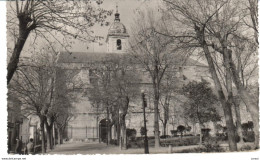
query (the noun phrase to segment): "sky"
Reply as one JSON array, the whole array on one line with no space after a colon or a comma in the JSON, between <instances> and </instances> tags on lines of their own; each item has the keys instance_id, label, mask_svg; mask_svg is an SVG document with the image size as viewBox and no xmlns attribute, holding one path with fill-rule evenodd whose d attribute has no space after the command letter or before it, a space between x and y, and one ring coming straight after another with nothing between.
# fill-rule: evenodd
<instances>
[{"instance_id":1,"label":"sky","mask_svg":"<svg viewBox=\"0 0 260 160\"><path fill-rule=\"evenodd\" d=\"M107 20L111 25L114 21L114 16L116 9L116 5L118 5L118 11L120 14L120 22L124 24L129 33L130 29L133 22L133 20L140 10L144 10L147 8L156 8L161 2L161 0L104 0L103 4L100 5L100 8L103 8L107 10L113 10L113 14L109 17L108 16ZM87 44L77 40L75 40L75 44L72 46L71 51L74 52L105 52L106 50L106 44L105 42L108 31L108 30L110 26L102 26L101 28L100 24L97 24L90 29L94 31L94 35L104 37L104 39L100 41L103 45L99 45L99 43L89 43ZM31 56L32 43L34 40L33 36L29 36L27 40L21 55L21 57L26 57ZM37 39L38 45L37 47L39 48L44 46L46 41L41 39ZM13 41L8 39L8 46L14 46ZM58 50L63 51L65 50L64 47L59 46ZM7 7L9 7L8 4Z\"/></svg>"},{"instance_id":2,"label":"sky","mask_svg":"<svg viewBox=\"0 0 260 160\"><path fill-rule=\"evenodd\" d=\"M116 10L116 5L118 5L118 11L120 14L120 22L124 24L129 34L132 23L133 25L133 20L138 12L138 11L143 10L149 7L149 8L153 8L158 7L159 3L160 5L160 0L105 0L101 7L108 10L113 10L113 15L110 16L107 20L111 25L114 21L114 14ZM82 43L78 41L77 44L72 47L72 51L89 52L105 52L106 50L106 46L105 42L108 31L110 26L102 27L98 25L97 25L93 28L95 36L101 36L105 38L100 42L104 45L101 45L101 46L97 43L91 43L88 47L90 48L88 49L87 50L87 46Z\"/></svg>"}]
</instances>

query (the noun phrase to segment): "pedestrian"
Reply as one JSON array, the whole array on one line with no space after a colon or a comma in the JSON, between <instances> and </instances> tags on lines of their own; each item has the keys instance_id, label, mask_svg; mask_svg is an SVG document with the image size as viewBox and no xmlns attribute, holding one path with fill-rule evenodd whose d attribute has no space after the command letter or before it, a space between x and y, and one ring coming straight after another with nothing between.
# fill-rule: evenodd
<instances>
[{"instance_id":1,"label":"pedestrian","mask_svg":"<svg viewBox=\"0 0 260 160\"><path fill-rule=\"evenodd\" d=\"M17 136L16 140L16 144L15 153L17 154L21 154L22 152L21 153L22 149L22 142Z\"/></svg>"},{"instance_id":2,"label":"pedestrian","mask_svg":"<svg viewBox=\"0 0 260 160\"><path fill-rule=\"evenodd\" d=\"M34 154L34 147L33 140L34 139L30 138L29 142L26 147L27 153L30 154Z\"/></svg>"}]
</instances>

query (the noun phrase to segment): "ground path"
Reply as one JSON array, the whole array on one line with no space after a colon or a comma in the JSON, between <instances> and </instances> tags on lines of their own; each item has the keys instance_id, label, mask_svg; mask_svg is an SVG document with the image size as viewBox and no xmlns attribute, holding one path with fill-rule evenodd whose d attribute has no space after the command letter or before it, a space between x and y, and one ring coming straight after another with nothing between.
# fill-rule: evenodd
<instances>
[{"instance_id":1,"label":"ground path","mask_svg":"<svg viewBox=\"0 0 260 160\"><path fill-rule=\"evenodd\" d=\"M56 146L55 149L47 153L48 154L69 154L67 155L76 154L144 154L144 150L143 148L135 149L119 150L121 149L117 146L111 145L108 146L104 143L91 143L83 142L79 142L77 143L69 143L63 144L59 146ZM152 147L150 147L149 150L149 152L154 154L161 153L168 153L168 147L161 147L158 149L156 149ZM172 150L173 152L178 151L185 149L188 149L198 147L198 145L193 145L195 146L189 146L173 147Z\"/></svg>"},{"instance_id":2,"label":"ground path","mask_svg":"<svg viewBox=\"0 0 260 160\"><path fill-rule=\"evenodd\" d=\"M141 148L136 149L130 148L126 150L120 150L119 146L111 145L107 146L105 143L101 143L93 142L94 143L86 142L73 142L69 143L66 143L61 145L57 145L54 150L48 152L47 154L64 154L68 155L79 154L125 154L144 154L144 150L145 149ZM169 149L168 147L161 147L157 149L150 147L148 151L152 154L157 154L159 153L164 154L168 153ZM180 152L181 151L187 149L191 149L199 147L199 145L194 145L190 146L184 146L172 147L172 153ZM223 148L228 149L228 144L222 144L222 146L227 146ZM253 143L245 143L245 145L248 145L253 146ZM238 145L239 151L242 146L243 145L239 144Z\"/></svg>"}]
</instances>

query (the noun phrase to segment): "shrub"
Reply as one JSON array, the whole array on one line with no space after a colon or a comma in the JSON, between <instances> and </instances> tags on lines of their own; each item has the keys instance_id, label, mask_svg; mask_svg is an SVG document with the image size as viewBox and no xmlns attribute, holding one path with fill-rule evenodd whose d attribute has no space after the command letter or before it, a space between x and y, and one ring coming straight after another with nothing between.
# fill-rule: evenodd
<instances>
[{"instance_id":1,"label":"shrub","mask_svg":"<svg viewBox=\"0 0 260 160\"><path fill-rule=\"evenodd\" d=\"M168 135L163 135L159 137L162 139L170 138L170 136Z\"/></svg>"},{"instance_id":2,"label":"shrub","mask_svg":"<svg viewBox=\"0 0 260 160\"><path fill-rule=\"evenodd\" d=\"M247 145L243 145L240 149L242 151L247 151L252 149L251 146Z\"/></svg>"},{"instance_id":3,"label":"shrub","mask_svg":"<svg viewBox=\"0 0 260 160\"><path fill-rule=\"evenodd\" d=\"M211 129L207 128L203 128L202 130L201 128L202 136L202 141L205 141L208 137L209 139L210 134L209 133Z\"/></svg>"},{"instance_id":4,"label":"shrub","mask_svg":"<svg viewBox=\"0 0 260 160\"><path fill-rule=\"evenodd\" d=\"M180 125L177 127L177 131L181 133L181 138L183 136L183 132L184 132L186 128L184 127L186 126Z\"/></svg>"},{"instance_id":5,"label":"shrub","mask_svg":"<svg viewBox=\"0 0 260 160\"><path fill-rule=\"evenodd\" d=\"M178 131L176 130L171 130L171 134L175 137L177 137L177 135Z\"/></svg>"},{"instance_id":6,"label":"shrub","mask_svg":"<svg viewBox=\"0 0 260 160\"><path fill-rule=\"evenodd\" d=\"M209 137L208 136L207 141L204 142L204 147L206 148L202 149L202 152L224 152L224 149L220 147L220 145L218 143L217 138Z\"/></svg>"},{"instance_id":7,"label":"shrub","mask_svg":"<svg viewBox=\"0 0 260 160\"><path fill-rule=\"evenodd\" d=\"M195 136L191 137L184 137L181 139L166 139L162 141L161 140L161 145L164 146L166 146L163 144L170 144L174 147L175 146L182 146L197 145L199 142L199 137Z\"/></svg>"},{"instance_id":8,"label":"shrub","mask_svg":"<svg viewBox=\"0 0 260 160\"><path fill-rule=\"evenodd\" d=\"M110 142L110 144L114 145L118 145L118 143L116 139L111 139Z\"/></svg>"},{"instance_id":9,"label":"shrub","mask_svg":"<svg viewBox=\"0 0 260 160\"><path fill-rule=\"evenodd\" d=\"M247 134L242 135L245 136L243 138L244 142L254 142L255 138L255 135L253 131L248 131Z\"/></svg>"},{"instance_id":10,"label":"shrub","mask_svg":"<svg viewBox=\"0 0 260 160\"><path fill-rule=\"evenodd\" d=\"M127 128L126 130L126 134L129 140L134 141L136 137L136 133L137 133L135 129L131 129Z\"/></svg>"}]
</instances>

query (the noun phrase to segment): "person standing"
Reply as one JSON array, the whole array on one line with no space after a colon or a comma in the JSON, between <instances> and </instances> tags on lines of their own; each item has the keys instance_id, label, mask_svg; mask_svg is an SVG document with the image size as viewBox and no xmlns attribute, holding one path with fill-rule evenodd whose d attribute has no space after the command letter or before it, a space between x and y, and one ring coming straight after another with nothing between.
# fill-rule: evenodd
<instances>
[{"instance_id":1,"label":"person standing","mask_svg":"<svg viewBox=\"0 0 260 160\"><path fill-rule=\"evenodd\" d=\"M27 149L28 154L34 154L34 147L33 140L34 139L30 138L29 142L26 147Z\"/></svg>"},{"instance_id":2,"label":"person standing","mask_svg":"<svg viewBox=\"0 0 260 160\"><path fill-rule=\"evenodd\" d=\"M15 153L17 154L21 154L22 146L22 142L17 136L16 140L16 144Z\"/></svg>"}]
</instances>

